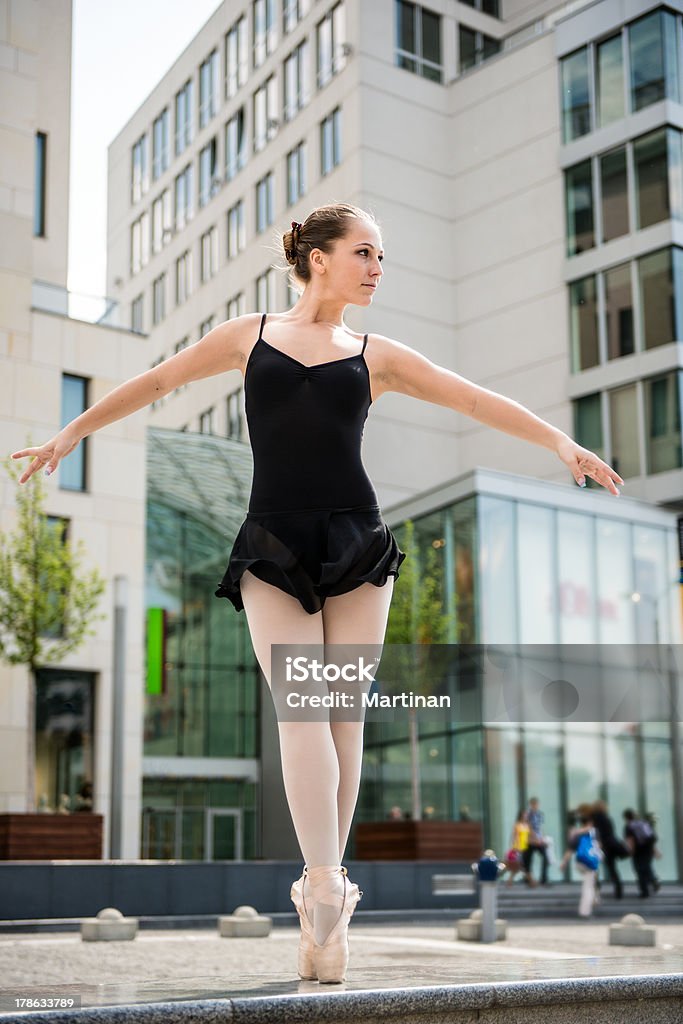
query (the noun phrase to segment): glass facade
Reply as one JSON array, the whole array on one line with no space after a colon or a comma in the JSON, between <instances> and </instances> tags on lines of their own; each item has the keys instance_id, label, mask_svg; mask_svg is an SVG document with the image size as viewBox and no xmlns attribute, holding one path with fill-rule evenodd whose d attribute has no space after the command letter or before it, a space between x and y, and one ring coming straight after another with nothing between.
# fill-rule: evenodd
<instances>
[{"instance_id":1,"label":"glass facade","mask_svg":"<svg viewBox=\"0 0 683 1024\"><path fill-rule=\"evenodd\" d=\"M534 499L479 493L415 519L414 528L419 560L431 546L438 551L444 603L454 597L457 614L456 634L460 642L504 644L619 644L641 642L678 642L680 635L680 590L671 582L679 570L675 527L643 525L610 516L579 512ZM583 801L606 800L618 831L623 831L622 810L632 806L656 815L662 855L656 870L664 881L679 878L675 830L674 770L671 755L671 723L552 721L544 722L476 721L476 713L456 717L445 711L443 719L418 722L417 756L423 817L445 820L470 819L482 821L485 844L500 853L507 849L516 813L535 795L545 815L545 830L560 851L564 850L566 813ZM372 722L365 725L365 752L357 821L384 820L393 806L411 808L411 756L407 722ZM600 440L599 394L581 412L596 439ZM629 861L620 863L621 875L633 882ZM468 711L475 712L479 695L472 692ZM405 536L405 526L393 527L400 544ZM560 878L557 867L550 867L550 880ZM579 881L574 866L566 877ZM460 687L470 685L465 678L456 681ZM631 599L637 589L641 601Z\"/></svg>"},{"instance_id":2,"label":"glass facade","mask_svg":"<svg viewBox=\"0 0 683 1024\"><path fill-rule=\"evenodd\" d=\"M144 757L172 759L175 777L144 776L142 856L192 859L253 858L259 853L256 827L257 789L252 761L259 756L260 689L258 671L244 617L213 596L239 525L251 474L251 459L247 445L210 436L155 429L148 432L148 484L146 548L147 669L144 726ZM233 772L202 778L181 770L184 758L229 759Z\"/></svg>"}]
</instances>

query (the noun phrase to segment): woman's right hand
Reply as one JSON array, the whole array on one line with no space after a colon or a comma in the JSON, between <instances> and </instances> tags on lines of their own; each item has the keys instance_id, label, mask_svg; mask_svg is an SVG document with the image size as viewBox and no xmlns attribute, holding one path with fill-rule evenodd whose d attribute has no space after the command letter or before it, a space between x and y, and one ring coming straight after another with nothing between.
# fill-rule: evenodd
<instances>
[{"instance_id":1,"label":"woman's right hand","mask_svg":"<svg viewBox=\"0 0 683 1024\"><path fill-rule=\"evenodd\" d=\"M51 439L41 446L28 448L12 453L12 458L17 459L25 457L33 457L33 460L19 479L19 483L23 484L36 472L44 467L47 476L54 472L60 460L74 450L82 438L67 426Z\"/></svg>"}]
</instances>

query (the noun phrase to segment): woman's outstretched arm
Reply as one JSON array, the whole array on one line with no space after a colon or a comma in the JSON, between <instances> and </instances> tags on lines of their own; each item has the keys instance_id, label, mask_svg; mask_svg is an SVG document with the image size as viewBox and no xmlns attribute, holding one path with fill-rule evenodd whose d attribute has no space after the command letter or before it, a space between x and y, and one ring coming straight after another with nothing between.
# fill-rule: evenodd
<instances>
[{"instance_id":1,"label":"woman's outstretched arm","mask_svg":"<svg viewBox=\"0 0 683 1024\"><path fill-rule=\"evenodd\" d=\"M11 453L14 460L32 455L32 461L18 480L22 484L44 466L47 476L54 471L61 459L73 451L84 437L113 422L129 415L187 383L240 367L243 360L242 342L259 322L259 314L249 314L217 325L198 341L150 369L117 386L69 423L43 445Z\"/></svg>"},{"instance_id":2,"label":"woman's outstretched arm","mask_svg":"<svg viewBox=\"0 0 683 1024\"><path fill-rule=\"evenodd\" d=\"M368 360L373 378L373 392L375 400L383 391L394 391L453 409L494 428L550 449L566 464L579 485L587 475L605 487L614 495L620 494L616 485L625 483L617 473L594 453L576 443L571 437L515 401L495 392L477 385L456 373L434 363L417 351L391 339L372 334L368 349Z\"/></svg>"}]
</instances>

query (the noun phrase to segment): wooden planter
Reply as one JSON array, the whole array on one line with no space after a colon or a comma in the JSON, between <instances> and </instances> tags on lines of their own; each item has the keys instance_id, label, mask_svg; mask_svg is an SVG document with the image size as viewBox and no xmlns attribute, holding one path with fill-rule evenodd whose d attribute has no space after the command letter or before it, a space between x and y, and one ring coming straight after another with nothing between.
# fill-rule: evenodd
<instances>
[{"instance_id":1,"label":"wooden planter","mask_svg":"<svg viewBox=\"0 0 683 1024\"><path fill-rule=\"evenodd\" d=\"M355 830L355 860L407 860L462 861L471 862L479 859L483 851L483 841L482 826L480 822L443 821L398 819L376 822L359 823Z\"/></svg>"},{"instance_id":2,"label":"wooden planter","mask_svg":"<svg viewBox=\"0 0 683 1024\"><path fill-rule=\"evenodd\" d=\"M103 815L83 811L75 814L11 813L0 814L0 860L5 860L102 859Z\"/></svg>"}]
</instances>

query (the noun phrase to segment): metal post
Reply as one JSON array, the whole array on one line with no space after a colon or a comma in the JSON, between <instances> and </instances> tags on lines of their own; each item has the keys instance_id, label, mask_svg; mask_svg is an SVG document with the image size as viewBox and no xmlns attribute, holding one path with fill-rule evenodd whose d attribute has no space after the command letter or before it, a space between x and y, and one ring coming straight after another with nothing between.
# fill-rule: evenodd
<instances>
[{"instance_id":1,"label":"metal post","mask_svg":"<svg viewBox=\"0 0 683 1024\"><path fill-rule=\"evenodd\" d=\"M481 942L486 943L496 942L497 895L497 881L480 881L482 919L481 920Z\"/></svg>"},{"instance_id":2,"label":"metal post","mask_svg":"<svg viewBox=\"0 0 683 1024\"><path fill-rule=\"evenodd\" d=\"M111 859L122 859L124 784L124 730L125 652L127 601L127 576L114 576L113 656L112 663L112 687L110 812L109 855Z\"/></svg>"}]
</instances>

